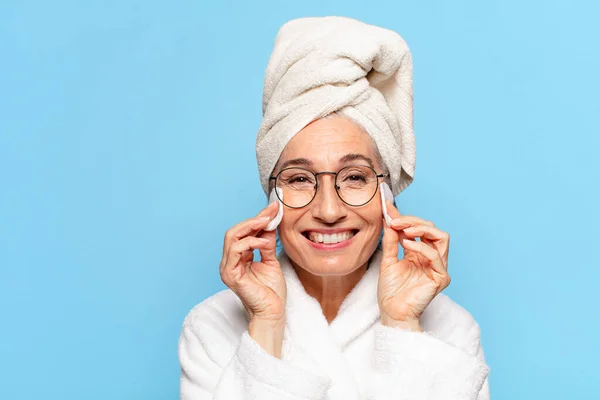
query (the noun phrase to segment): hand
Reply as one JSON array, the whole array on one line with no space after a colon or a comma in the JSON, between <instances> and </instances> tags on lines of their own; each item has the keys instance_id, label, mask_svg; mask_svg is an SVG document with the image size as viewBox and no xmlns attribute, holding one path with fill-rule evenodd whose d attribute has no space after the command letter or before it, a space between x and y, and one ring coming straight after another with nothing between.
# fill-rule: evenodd
<instances>
[{"instance_id":1,"label":"hand","mask_svg":"<svg viewBox=\"0 0 600 400\"><path fill-rule=\"evenodd\" d=\"M420 331L419 318L432 299L452 282L447 272L449 244L449 234L434 227L433 223L414 216L402 216L389 200L387 206L388 212L393 219L390 227L384 226L383 251L378 288L378 303L380 308L381 320L384 325L398 326ZM398 245L399 241L404 250L404 259L398 260ZM421 242L415 240L418 236Z\"/></svg>"},{"instance_id":2,"label":"hand","mask_svg":"<svg viewBox=\"0 0 600 400\"><path fill-rule=\"evenodd\" d=\"M278 209L277 203L271 203L255 217L240 223L227 231L224 241L223 256L220 265L220 274L223 281L241 300L250 316L251 320L281 321L285 314L285 304L287 293L286 283L278 260L276 256L276 231L262 231L276 214ZM253 249L259 249L261 257L260 262L254 261Z\"/></svg>"}]
</instances>

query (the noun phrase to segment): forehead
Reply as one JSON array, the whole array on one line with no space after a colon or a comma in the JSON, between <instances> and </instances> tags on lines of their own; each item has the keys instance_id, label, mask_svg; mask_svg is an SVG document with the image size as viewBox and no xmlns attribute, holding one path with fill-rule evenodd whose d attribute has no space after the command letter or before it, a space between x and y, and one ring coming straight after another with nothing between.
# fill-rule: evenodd
<instances>
[{"instance_id":1,"label":"forehead","mask_svg":"<svg viewBox=\"0 0 600 400\"><path fill-rule=\"evenodd\" d=\"M339 159L348 154L360 154L370 158L375 162L376 156L374 145L371 137L350 120L336 116L315 121L308 125L294 136L286 146L280 157L280 164L288 160L299 158L305 158L311 160L316 167L325 168L339 164Z\"/></svg>"}]
</instances>

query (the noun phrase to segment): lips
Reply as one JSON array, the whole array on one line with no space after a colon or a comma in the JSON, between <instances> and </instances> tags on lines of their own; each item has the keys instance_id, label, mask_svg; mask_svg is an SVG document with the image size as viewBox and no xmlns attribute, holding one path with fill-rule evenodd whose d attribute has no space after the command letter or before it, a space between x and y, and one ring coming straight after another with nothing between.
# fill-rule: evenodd
<instances>
[{"instance_id":1,"label":"lips","mask_svg":"<svg viewBox=\"0 0 600 400\"><path fill-rule=\"evenodd\" d=\"M357 230L340 230L335 232L308 231L303 232L303 235L313 243L328 244L337 244L348 240L352 238L357 232Z\"/></svg>"}]
</instances>

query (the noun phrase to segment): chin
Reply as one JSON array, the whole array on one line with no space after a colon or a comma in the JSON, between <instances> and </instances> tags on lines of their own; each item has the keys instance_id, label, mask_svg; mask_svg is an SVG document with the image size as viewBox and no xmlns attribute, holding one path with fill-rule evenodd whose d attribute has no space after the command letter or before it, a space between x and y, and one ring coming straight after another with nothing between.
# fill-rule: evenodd
<instances>
[{"instance_id":1,"label":"chin","mask_svg":"<svg viewBox=\"0 0 600 400\"><path fill-rule=\"evenodd\" d=\"M361 237L353 237L350 243L346 243L341 246L326 246L310 242L307 238L302 235L302 238L291 246L286 244L283 240L284 248L290 259L294 260L297 265L314 275L323 276L338 276L350 274L367 262L375 249L377 242L372 246L367 246L360 241ZM373 251L369 252L367 247L372 247Z\"/></svg>"},{"instance_id":2,"label":"chin","mask_svg":"<svg viewBox=\"0 0 600 400\"><path fill-rule=\"evenodd\" d=\"M324 276L338 276L350 274L362 265L362 263L350 254L345 255L318 255L308 260L304 260L307 267L302 266L307 271L315 275Z\"/></svg>"}]
</instances>

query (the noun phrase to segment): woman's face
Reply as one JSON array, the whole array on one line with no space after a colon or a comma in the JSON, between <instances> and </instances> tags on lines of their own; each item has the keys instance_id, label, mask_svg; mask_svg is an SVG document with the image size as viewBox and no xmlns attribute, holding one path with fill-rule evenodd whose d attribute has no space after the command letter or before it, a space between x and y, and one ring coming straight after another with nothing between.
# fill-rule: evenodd
<instances>
[{"instance_id":1,"label":"woman's face","mask_svg":"<svg viewBox=\"0 0 600 400\"><path fill-rule=\"evenodd\" d=\"M312 202L305 207L297 209L286 207L278 230L281 241L285 251L292 261L310 273L321 276L349 274L367 262L377 247L383 225L379 188L376 194L367 204L357 207L347 205L337 195L334 185L335 176L326 174L318 177L319 184L317 193ZM328 171L335 172L348 165L370 165L379 174L384 172L376 154L372 139L352 122L342 117L336 116L315 121L307 126L292 138L283 151L274 173L278 173L283 167L302 167L314 172ZM332 240L341 242L333 244L318 243L319 235L336 233Z\"/></svg>"}]
</instances>

